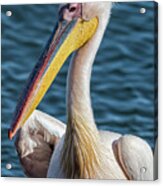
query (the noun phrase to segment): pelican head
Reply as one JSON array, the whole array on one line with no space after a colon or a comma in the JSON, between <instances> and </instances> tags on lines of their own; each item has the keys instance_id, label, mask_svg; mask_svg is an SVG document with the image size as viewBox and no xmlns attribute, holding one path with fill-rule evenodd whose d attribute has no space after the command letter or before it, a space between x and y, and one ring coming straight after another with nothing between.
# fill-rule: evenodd
<instances>
[{"instance_id":1,"label":"pelican head","mask_svg":"<svg viewBox=\"0 0 163 186\"><path fill-rule=\"evenodd\" d=\"M44 51L39 59L38 63L35 66L30 76L25 89L17 106L13 119L11 128L9 131L9 139L12 139L16 133L25 123L32 113L36 108L44 96L50 86L54 80L62 66L70 54L84 46L93 36L95 34L98 27L101 16L107 13L108 14L109 9L107 8L111 7L111 3L105 2L101 2L97 3L74 3L64 4L60 6L58 16L58 22L46 46Z\"/></svg>"}]
</instances>

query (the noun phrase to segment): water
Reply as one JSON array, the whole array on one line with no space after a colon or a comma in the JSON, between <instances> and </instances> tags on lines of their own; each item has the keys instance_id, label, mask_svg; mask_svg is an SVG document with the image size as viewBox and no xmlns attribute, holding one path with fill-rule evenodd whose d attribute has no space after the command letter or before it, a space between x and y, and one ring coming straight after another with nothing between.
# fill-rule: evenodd
<instances>
[{"instance_id":1,"label":"water","mask_svg":"<svg viewBox=\"0 0 163 186\"><path fill-rule=\"evenodd\" d=\"M96 122L99 129L109 130L122 133L134 134L143 138L154 148L154 132L156 125L154 118L155 113L154 108L155 88L154 67L154 2L140 2L138 3L116 3L113 7L111 19L106 31L104 38L94 64L91 85L91 93L92 101ZM21 168L16 152L13 141L8 141L7 132L11 122L11 117L13 113L21 91L44 46L50 35L56 22L57 11L58 5L47 5L28 5L2 6L2 176L12 176L21 177L25 176ZM43 111L65 122L66 122L65 102L66 86L66 79L69 63L67 62L63 67L57 78L42 101L38 108ZM147 10L146 14L139 13L141 7L145 7ZM6 163L11 163L13 168L9 170L6 169ZM12 11L12 17L5 16L8 10Z\"/></svg>"}]
</instances>

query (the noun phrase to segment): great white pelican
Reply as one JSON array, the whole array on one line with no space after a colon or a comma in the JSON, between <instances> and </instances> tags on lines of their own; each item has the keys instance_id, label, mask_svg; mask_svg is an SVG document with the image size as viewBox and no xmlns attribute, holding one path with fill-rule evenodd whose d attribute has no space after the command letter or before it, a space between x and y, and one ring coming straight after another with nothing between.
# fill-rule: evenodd
<instances>
[{"instance_id":1,"label":"great white pelican","mask_svg":"<svg viewBox=\"0 0 163 186\"><path fill-rule=\"evenodd\" d=\"M112 5L111 2L98 2L94 3L74 3L62 4L59 10L58 23L49 40L43 53L30 76L26 87L20 101L17 106L11 128L9 131L9 138L12 139L17 132L16 145L17 151L22 165L27 176L32 177L74 178L103 179L153 180L153 155L150 147L145 141L138 137L131 135L122 135L117 133L106 131L99 131L96 126L91 105L90 92L90 85L91 71L94 60L110 18ZM48 89L54 80L59 71L69 55L74 52L75 53L70 65L68 77L67 100L67 125L48 115L36 109Z\"/></svg>"}]
</instances>

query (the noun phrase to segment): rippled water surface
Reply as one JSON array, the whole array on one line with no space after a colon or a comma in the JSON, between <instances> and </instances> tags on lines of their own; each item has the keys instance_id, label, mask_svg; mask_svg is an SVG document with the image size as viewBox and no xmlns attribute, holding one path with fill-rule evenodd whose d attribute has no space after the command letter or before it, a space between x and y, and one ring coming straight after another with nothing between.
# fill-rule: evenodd
<instances>
[{"instance_id":1,"label":"rippled water surface","mask_svg":"<svg viewBox=\"0 0 163 186\"><path fill-rule=\"evenodd\" d=\"M91 83L91 91L92 101L96 122L99 129L109 130L122 133L123 134L127 133L139 136L146 140L153 149L154 145L154 130L156 126L154 118L154 99L155 95L154 60L154 2L140 2L138 3L116 3L113 7L110 23L107 28L104 38L94 64ZM21 91L24 86L27 79L52 31L57 19L57 11L58 5L30 5L2 6L2 176L24 176L23 172L19 163L13 141L9 141L7 135L7 130L10 125L12 116ZM69 62L66 62L57 78L39 106L39 109L65 122L66 122L65 100L66 88L66 79ZM6 163L11 163L13 167L12 170L6 170ZM139 13L141 7L145 7L147 10L146 14ZM8 10L12 11L12 17L5 16Z\"/></svg>"}]
</instances>

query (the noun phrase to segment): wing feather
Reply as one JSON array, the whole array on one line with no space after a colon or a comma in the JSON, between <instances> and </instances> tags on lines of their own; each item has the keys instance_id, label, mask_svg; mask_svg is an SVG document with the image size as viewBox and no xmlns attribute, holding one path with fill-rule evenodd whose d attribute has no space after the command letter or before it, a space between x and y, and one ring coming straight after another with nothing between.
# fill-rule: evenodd
<instances>
[{"instance_id":1,"label":"wing feather","mask_svg":"<svg viewBox=\"0 0 163 186\"><path fill-rule=\"evenodd\" d=\"M153 180L153 154L151 149L147 143L145 141L138 137L130 135L126 135L121 137L116 141L114 142L113 147L114 153L117 159L117 160L125 174L128 179L133 180Z\"/></svg>"},{"instance_id":2,"label":"wing feather","mask_svg":"<svg viewBox=\"0 0 163 186\"><path fill-rule=\"evenodd\" d=\"M46 177L51 157L56 145L65 132L66 127L67 126L58 120L42 112L37 110L35 110L31 116L19 132L15 143L19 158L24 170L25 174L29 177Z\"/></svg>"}]
</instances>

